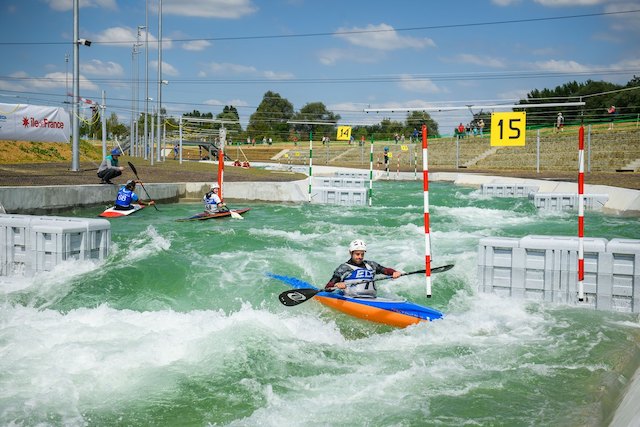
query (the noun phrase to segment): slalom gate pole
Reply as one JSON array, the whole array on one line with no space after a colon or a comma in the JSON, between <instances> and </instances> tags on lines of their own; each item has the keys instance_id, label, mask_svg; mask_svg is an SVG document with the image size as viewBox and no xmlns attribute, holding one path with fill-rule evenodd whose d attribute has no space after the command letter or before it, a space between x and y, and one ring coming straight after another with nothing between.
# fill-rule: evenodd
<instances>
[{"instance_id":1,"label":"slalom gate pole","mask_svg":"<svg viewBox=\"0 0 640 427\"><path fill-rule=\"evenodd\" d=\"M308 196L308 200L310 204L311 202L311 198L312 198L311 194L312 190L312 162L313 164L312 158L313 158L312 154L313 136L312 131L310 131L309 150L309 175Z\"/></svg>"},{"instance_id":2,"label":"slalom gate pole","mask_svg":"<svg viewBox=\"0 0 640 427\"><path fill-rule=\"evenodd\" d=\"M423 123L422 128L423 172L424 209L425 250L425 274L427 298L431 298L431 255L430 232L429 209L428 174L428 151L427 128Z\"/></svg>"},{"instance_id":3,"label":"slalom gate pole","mask_svg":"<svg viewBox=\"0 0 640 427\"><path fill-rule=\"evenodd\" d=\"M219 195L220 199L223 200L223 186L224 164L224 150L225 138L220 138L220 145L218 151L218 162L219 160L217 175L219 190L220 194Z\"/></svg>"},{"instance_id":4,"label":"slalom gate pole","mask_svg":"<svg viewBox=\"0 0 640 427\"><path fill-rule=\"evenodd\" d=\"M578 186L578 299L581 303L584 299L584 233L584 128L582 125L579 129L579 163Z\"/></svg>"},{"instance_id":5,"label":"slalom gate pole","mask_svg":"<svg viewBox=\"0 0 640 427\"><path fill-rule=\"evenodd\" d=\"M371 139L370 148L370 159L369 180L369 193L368 195L369 197L368 204L370 208L372 205L372 193L373 171L373 159L374 143L374 139L372 135Z\"/></svg>"}]
</instances>

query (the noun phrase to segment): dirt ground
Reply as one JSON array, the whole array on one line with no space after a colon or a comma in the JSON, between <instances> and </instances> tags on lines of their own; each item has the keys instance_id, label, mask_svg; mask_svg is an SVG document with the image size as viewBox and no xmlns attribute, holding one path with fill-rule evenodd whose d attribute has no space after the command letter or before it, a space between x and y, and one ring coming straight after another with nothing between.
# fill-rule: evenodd
<instances>
[{"instance_id":1,"label":"dirt ground","mask_svg":"<svg viewBox=\"0 0 640 427\"><path fill-rule=\"evenodd\" d=\"M71 144L32 143L0 141L0 186L76 185L89 184L99 184L100 180L96 175L98 166L101 160L101 147L82 142L80 149L80 171L71 171ZM129 161L135 166L139 178L144 182L212 182L217 180L217 165L192 161L185 161L181 164L174 160L158 163L152 166L148 161L122 156L119 164L126 167L122 175L112 180L115 184L123 184L129 179L134 179L135 175L127 165ZM534 171L502 170L448 169L431 168L429 172L455 172L577 182L577 171L544 171L538 174ZM259 181L272 182L296 180L305 178L304 174L270 171L254 168L225 167L224 181ZM605 185L640 190L640 173L628 172L594 172L585 174L585 183ZM353 167L354 165L336 163L331 165Z\"/></svg>"},{"instance_id":2,"label":"dirt ground","mask_svg":"<svg viewBox=\"0 0 640 427\"><path fill-rule=\"evenodd\" d=\"M80 171L71 171L69 162L48 163L0 164L0 186L76 185L91 184L99 184L100 180L97 176L97 164L92 162L80 162ZM143 183L182 182L212 182L217 180L217 167L212 164L193 162L185 162L181 165L177 162L169 161L151 166L148 162L138 159L130 159ZM225 167L224 180L230 182L253 181L278 182L304 179L305 175L286 172L278 172L255 168L245 169L234 167ZM529 171L488 171L444 169L433 169L429 172L458 172L560 181L577 182L577 172L546 171L539 174ZM585 175L585 183L605 185L640 190L640 173L610 173L598 172ZM120 159L120 164L125 166L123 174L112 181L117 184L123 184L129 179L136 178L133 172L127 165L127 157Z\"/></svg>"}]
</instances>

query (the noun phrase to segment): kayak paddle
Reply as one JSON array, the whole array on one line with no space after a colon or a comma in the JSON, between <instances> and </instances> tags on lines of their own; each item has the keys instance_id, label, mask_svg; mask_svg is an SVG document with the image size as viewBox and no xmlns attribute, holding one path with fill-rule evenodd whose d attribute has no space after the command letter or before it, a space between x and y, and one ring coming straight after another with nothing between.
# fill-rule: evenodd
<instances>
[{"instance_id":1,"label":"kayak paddle","mask_svg":"<svg viewBox=\"0 0 640 427\"><path fill-rule=\"evenodd\" d=\"M128 164L131 169L142 187L146 194L150 201L151 200L152 200L149 194L138 176L137 171L134 165L130 162L128 162ZM159 210L155 204L155 202L153 205L156 210L159 211Z\"/></svg>"},{"instance_id":2,"label":"kayak paddle","mask_svg":"<svg viewBox=\"0 0 640 427\"><path fill-rule=\"evenodd\" d=\"M285 291L279 294L278 298L281 303L286 306L294 306L302 303L310 299L320 292L325 292L325 289L303 288L298 289L293 289ZM454 267L453 263L431 269L431 273L434 274L447 271ZM416 274L427 273L425 269L404 273L399 277ZM387 276L379 279L375 279L375 281L381 281L391 279L393 276ZM353 284L357 284L369 282L370 281L363 281L351 283Z\"/></svg>"}]
</instances>

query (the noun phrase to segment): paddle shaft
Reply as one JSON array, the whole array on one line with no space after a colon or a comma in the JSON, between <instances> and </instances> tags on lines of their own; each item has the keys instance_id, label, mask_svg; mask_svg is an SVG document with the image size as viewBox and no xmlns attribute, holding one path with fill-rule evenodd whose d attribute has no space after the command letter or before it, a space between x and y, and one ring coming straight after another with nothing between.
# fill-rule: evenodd
<instances>
[{"instance_id":1,"label":"paddle shaft","mask_svg":"<svg viewBox=\"0 0 640 427\"><path fill-rule=\"evenodd\" d=\"M325 291L325 289L303 288L299 289L293 289L285 291L279 294L279 301L286 306L294 306L302 303L312 298L319 293ZM453 263L431 269L431 273L435 274L446 271L454 267ZM426 273L426 270L411 271L413 272L402 273L399 277L416 274ZM379 279L375 279L375 281L379 281L391 279L393 276L387 276ZM361 281L350 283L353 284L359 284L374 281L372 280Z\"/></svg>"},{"instance_id":2,"label":"paddle shaft","mask_svg":"<svg viewBox=\"0 0 640 427\"><path fill-rule=\"evenodd\" d=\"M137 171L134 165L130 162L128 162L128 164L136 177L139 182L140 180L141 181L139 177L137 173ZM148 198L150 199L148 200L152 200L149 194L143 184L140 182L140 184ZM155 204L155 202L153 205L156 210L159 211L159 210Z\"/></svg>"}]
</instances>

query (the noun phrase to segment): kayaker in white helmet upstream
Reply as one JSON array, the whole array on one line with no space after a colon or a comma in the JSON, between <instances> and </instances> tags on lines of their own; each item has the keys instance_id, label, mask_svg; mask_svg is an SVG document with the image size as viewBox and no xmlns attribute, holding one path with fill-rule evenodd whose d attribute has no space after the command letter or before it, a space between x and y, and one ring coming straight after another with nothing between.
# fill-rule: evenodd
<instances>
[{"instance_id":1,"label":"kayaker in white helmet upstream","mask_svg":"<svg viewBox=\"0 0 640 427\"><path fill-rule=\"evenodd\" d=\"M385 267L373 261L364 260L365 253L367 249L365 242L357 238L349 244L350 259L338 267L329 281L325 286L325 290L332 291L336 289L340 289L344 290L345 294L352 297L360 297L377 298L377 290L373 280L376 274L381 274L389 276L395 279L401 276L402 272L391 268Z\"/></svg>"}]
</instances>

